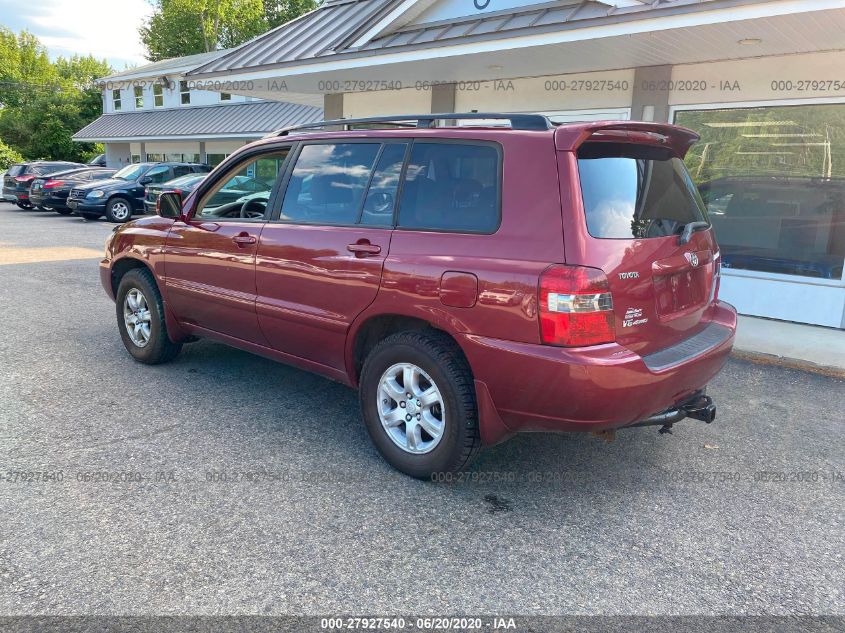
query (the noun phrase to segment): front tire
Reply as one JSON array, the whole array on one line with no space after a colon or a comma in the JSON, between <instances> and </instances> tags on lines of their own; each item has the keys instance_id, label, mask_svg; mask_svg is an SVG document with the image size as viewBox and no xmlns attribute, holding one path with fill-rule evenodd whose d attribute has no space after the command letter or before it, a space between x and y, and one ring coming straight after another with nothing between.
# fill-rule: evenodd
<instances>
[{"instance_id":1,"label":"front tire","mask_svg":"<svg viewBox=\"0 0 845 633\"><path fill-rule=\"evenodd\" d=\"M432 330L396 333L378 344L367 357L362 371L359 390L363 417L370 437L382 457L396 469L415 478L430 479L437 473L453 473L465 469L480 449L477 405L471 371L460 349L453 340L443 333Z\"/></svg>"},{"instance_id":2,"label":"front tire","mask_svg":"<svg viewBox=\"0 0 845 633\"><path fill-rule=\"evenodd\" d=\"M128 199L118 196L117 196L108 201L106 208L106 216L109 221L113 223L123 223L129 221L132 215L132 204Z\"/></svg>"},{"instance_id":3,"label":"front tire","mask_svg":"<svg viewBox=\"0 0 845 633\"><path fill-rule=\"evenodd\" d=\"M47 212L55 210L51 207L43 205L36 205L37 210Z\"/></svg>"},{"instance_id":4,"label":"front tire","mask_svg":"<svg viewBox=\"0 0 845 633\"><path fill-rule=\"evenodd\" d=\"M152 273L147 268L136 268L125 274L119 284L116 299L116 314L121 337L127 350L137 361L147 364L158 364L170 361L180 352L182 345L171 341L167 333L163 301Z\"/></svg>"},{"instance_id":5,"label":"front tire","mask_svg":"<svg viewBox=\"0 0 845 633\"><path fill-rule=\"evenodd\" d=\"M73 212L71 209L67 208L55 208L54 211L58 214L64 216L68 216L72 214Z\"/></svg>"}]
</instances>

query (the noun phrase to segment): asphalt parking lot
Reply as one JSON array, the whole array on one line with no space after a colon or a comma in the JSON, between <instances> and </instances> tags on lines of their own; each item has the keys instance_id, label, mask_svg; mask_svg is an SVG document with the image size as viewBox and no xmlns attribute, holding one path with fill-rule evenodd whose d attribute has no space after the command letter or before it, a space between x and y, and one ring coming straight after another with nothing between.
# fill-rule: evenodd
<instances>
[{"instance_id":1,"label":"asphalt parking lot","mask_svg":"<svg viewBox=\"0 0 845 633\"><path fill-rule=\"evenodd\" d=\"M845 433L845 380L734 360L709 388L719 407L719 419L711 426L688 420L667 437L650 428L620 432L613 444L588 436L521 436L483 453L466 479L446 485L415 481L393 471L375 453L360 421L355 392L327 380L213 343L189 344L172 364L150 368L132 361L119 340L113 306L99 286L97 261L111 224L25 211L0 203L0 543L0 614L272 614L395 613L452 614L845 614Z\"/></svg>"}]
</instances>

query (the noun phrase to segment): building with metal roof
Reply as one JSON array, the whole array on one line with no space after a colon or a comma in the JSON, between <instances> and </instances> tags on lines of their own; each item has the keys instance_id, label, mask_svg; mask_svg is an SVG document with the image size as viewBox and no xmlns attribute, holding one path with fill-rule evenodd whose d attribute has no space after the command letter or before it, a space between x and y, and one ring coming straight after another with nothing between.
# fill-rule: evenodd
<instances>
[{"instance_id":1,"label":"building with metal roof","mask_svg":"<svg viewBox=\"0 0 845 633\"><path fill-rule=\"evenodd\" d=\"M267 99L233 93L228 82L209 82L187 79L187 72L222 55L227 51L216 51L156 62L98 79L103 91L103 115L72 136L75 141L104 143L109 166L118 167L134 162L169 160L217 164L239 147L281 127L316 121L322 118L322 108L318 106Z\"/></svg>"},{"instance_id":2,"label":"building with metal roof","mask_svg":"<svg viewBox=\"0 0 845 633\"><path fill-rule=\"evenodd\" d=\"M230 99L284 101L323 109L328 119L440 112L541 112L555 120L622 119L673 122L694 129L703 139L688 154L686 163L708 209L722 248L721 294L746 314L845 329L845 77L845 0L326 0L316 9L232 49L161 65L154 72L182 74L182 80L231 93Z\"/></svg>"}]
</instances>

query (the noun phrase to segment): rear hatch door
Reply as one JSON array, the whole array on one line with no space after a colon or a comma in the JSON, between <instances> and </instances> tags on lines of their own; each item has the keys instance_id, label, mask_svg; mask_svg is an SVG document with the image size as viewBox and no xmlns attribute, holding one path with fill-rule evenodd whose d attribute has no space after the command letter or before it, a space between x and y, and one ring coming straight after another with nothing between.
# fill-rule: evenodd
<instances>
[{"instance_id":1,"label":"rear hatch door","mask_svg":"<svg viewBox=\"0 0 845 633\"><path fill-rule=\"evenodd\" d=\"M680 157L671 148L628 142L585 142L576 152L583 211L581 231L587 224L582 263L602 269L607 276L613 298L617 342L643 355L670 346L699 332L705 325L703 316L711 302L715 280L717 249L703 203Z\"/></svg>"}]
</instances>

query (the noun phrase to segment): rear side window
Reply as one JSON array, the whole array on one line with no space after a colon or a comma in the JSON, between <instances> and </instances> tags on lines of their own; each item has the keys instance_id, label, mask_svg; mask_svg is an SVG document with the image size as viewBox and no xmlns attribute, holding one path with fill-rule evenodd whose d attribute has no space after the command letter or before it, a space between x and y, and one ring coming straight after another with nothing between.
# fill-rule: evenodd
<instances>
[{"instance_id":1,"label":"rear side window","mask_svg":"<svg viewBox=\"0 0 845 633\"><path fill-rule=\"evenodd\" d=\"M500 170L499 152L494 145L418 141L413 145L400 200L398 224L402 228L456 232L494 233L499 226Z\"/></svg>"},{"instance_id":2,"label":"rear side window","mask_svg":"<svg viewBox=\"0 0 845 633\"><path fill-rule=\"evenodd\" d=\"M707 221L705 207L682 161L663 148L609 143L587 143L578 150L578 163L582 194L588 230L593 237L631 239L664 237L679 233L685 224L696 221Z\"/></svg>"},{"instance_id":3,"label":"rear side window","mask_svg":"<svg viewBox=\"0 0 845 633\"><path fill-rule=\"evenodd\" d=\"M284 196L280 219L288 222L331 224L355 224L381 145L377 143L319 143L321 144L304 145L297 159Z\"/></svg>"}]
</instances>

